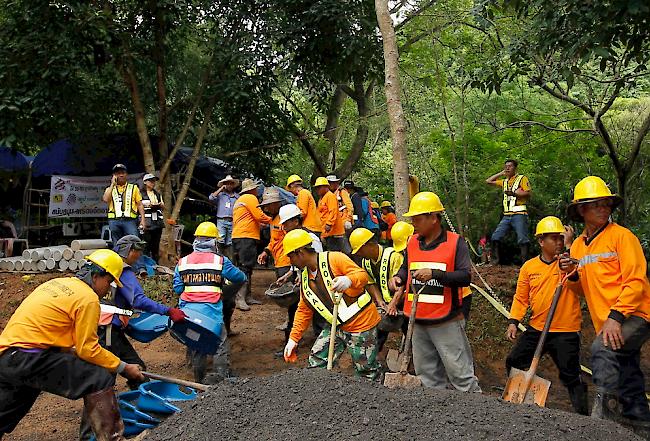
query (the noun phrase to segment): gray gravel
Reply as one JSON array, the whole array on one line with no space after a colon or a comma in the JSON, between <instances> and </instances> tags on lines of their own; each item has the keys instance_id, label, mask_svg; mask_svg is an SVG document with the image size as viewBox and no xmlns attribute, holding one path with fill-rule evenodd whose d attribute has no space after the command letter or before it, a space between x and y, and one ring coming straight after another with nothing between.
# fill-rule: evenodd
<instances>
[{"instance_id":1,"label":"gray gravel","mask_svg":"<svg viewBox=\"0 0 650 441\"><path fill-rule=\"evenodd\" d=\"M381 385L320 369L294 369L273 376L239 380L223 383L200 395L196 401L185 403L182 412L171 417L147 435L145 439L153 441L262 440L316 440L320 441L437 439L538 441L559 440L640 440L633 433L618 425L552 409L507 403L495 398L476 394L420 389L413 391L389 390Z\"/></svg>"}]
</instances>

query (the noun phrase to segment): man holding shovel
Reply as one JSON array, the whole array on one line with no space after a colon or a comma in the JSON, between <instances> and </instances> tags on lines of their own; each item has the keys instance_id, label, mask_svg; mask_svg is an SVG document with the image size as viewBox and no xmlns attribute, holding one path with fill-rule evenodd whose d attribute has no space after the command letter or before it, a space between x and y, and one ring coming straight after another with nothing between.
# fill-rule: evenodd
<instances>
[{"instance_id":1,"label":"man holding shovel","mask_svg":"<svg viewBox=\"0 0 650 441\"><path fill-rule=\"evenodd\" d=\"M510 317L506 337L511 341L515 341L518 325L530 308L531 312L528 328L518 339L506 360L506 368L509 374L512 367L524 371L529 368L550 308L556 288L562 276L557 257L564 252L564 227L557 217L549 216L544 218L538 223L535 234L541 250L540 255L528 261L521 267L510 313ZM578 414L588 415L587 392L587 385L582 381L580 373L580 332L582 315L578 295L569 283L563 287L555 313L543 349L543 353L548 352L558 368L560 379L568 391L574 409Z\"/></svg>"},{"instance_id":2,"label":"man holding shovel","mask_svg":"<svg viewBox=\"0 0 650 441\"><path fill-rule=\"evenodd\" d=\"M413 338L413 358L416 373L425 387L444 389L450 384L459 391L472 392L481 392L474 370L471 348L465 333L465 322L462 311L462 288L469 286L471 278L469 253L466 243L459 235L443 229L441 222L444 209L437 194L430 192L420 192L411 199L409 210L404 216L411 217L416 234L411 237L407 245L404 263L396 276L391 279L390 286L395 290L406 285L407 294L404 304L404 315L410 314L414 290L421 291L416 310Z\"/></svg>"},{"instance_id":3,"label":"man holding shovel","mask_svg":"<svg viewBox=\"0 0 650 441\"><path fill-rule=\"evenodd\" d=\"M301 294L290 337L284 352L285 359L291 359L304 332L308 327L315 312L322 316L329 324L335 323L339 326L334 337L335 341L333 360L337 359L347 347L351 356L357 376L375 380L380 376L380 366L377 360L377 334L376 327L381 319L370 295L363 290L368 280L366 272L357 266L351 259L341 252L327 252L317 253L312 247L312 238L306 231L298 229L287 233L283 241L284 250L291 260L292 264L301 269ZM328 351L330 343L331 329L326 326L318 336L311 350L308 363L310 367L325 367L328 363ZM337 314L334 306L335 302L339 302Z\"/></svg>"},{"instance_id":4,"label":"man holding shovel","mask_svg":"<svg viewBox=\"0 0 650 441\"><path fill-rule=\"evenodd\" d=\"M569 219L585 223L584 232L572 243L570 255L560 259L560 268L569 272L576 268L576 259L579 263L576 277L583 290L597 336L591 347L591 359L596 395L591 415L595 418L618 420L646 430L650 425L650 412L645 394L645 382L640 366L640 352L643 345L650 337L650 284L646 275L647 264L640 242L632 232L610 220L611 212L624 201L619 196L612 193L602 179L596 176L589 176L580 181L575 187L573 200L568 209ZM619 402L622 408L619 412Z\"/></svg>"}]
</instances>

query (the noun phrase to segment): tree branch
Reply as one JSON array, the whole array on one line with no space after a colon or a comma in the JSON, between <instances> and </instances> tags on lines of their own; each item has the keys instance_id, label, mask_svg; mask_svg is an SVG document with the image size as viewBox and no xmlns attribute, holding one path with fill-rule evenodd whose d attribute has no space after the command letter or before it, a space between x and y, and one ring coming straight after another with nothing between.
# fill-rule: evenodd
<instances>
[{"instance_id":1,"label":"tree branch","mask_svg":"<svg viewBox=\"0 0 650 441\"><path fill-rule=\"evenodd\" d=\"M396 33L403 27L413 19L419 16L424 12L436 4L436 0L429 0L423 4L420 8L412 12L406 16L404 20L394 26L394 29Z\"/></svg>"},{"instance_id":2,"label":"tree branch","mask_svg":"<svg viewBox=\"0 0 650 441\"><path fill-rule=\"evenodd\" d=\"M625 166L625 170L629 172L632 168L640 151L642 145L645 138L650 130L650 111L642 123L637 134L629 157L626 162Z\"/></svg>"},{"instance_id":3,"label":"tree branch","mask_svg":"<svg viewBox=\"0 0 650 441\"><path fill-rule=\"evenodd\" d=\"M596 113L590 106L586 104L581 102L565 93L560 88L560 91L556 90L552 88L545 82L540 79L533 79L539 86L541 88L556 98L563 101L570 103L579 108L589 115L593 117Z\"/></svg>"},{"instance_id":4,"label":"tree branch","mask_svg":"<svg viewBox=\"0 0 650 441\"><path fill-rule=\"evenodd\" d=\"M559 121L555 127L549 126L540 122L534 121L516 121L494 131L496 132L510 128L521 128L534 125L542 127L545 129L558 132L569 133L594 133L594 129L561 129L556 126L563 123Z\"/></svg>"}]
</instances>

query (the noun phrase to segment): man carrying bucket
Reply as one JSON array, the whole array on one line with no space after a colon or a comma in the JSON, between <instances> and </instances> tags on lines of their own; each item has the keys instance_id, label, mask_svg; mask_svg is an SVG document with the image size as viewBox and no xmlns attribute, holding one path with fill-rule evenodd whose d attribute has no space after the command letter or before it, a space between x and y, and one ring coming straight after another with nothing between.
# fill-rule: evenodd
<instances>
[{"instance_id":1,"label":"man carrying bucket","mask_svg":"<svg viewBox=\"0 0 650 441\"><path fill-rule=\"evenodd\" d=\"M195 311L216 321L217 325L221 323L220 329L211 329L220 339L218 348L214 356L213 373L208 379L211 384L229 376L229 346L227 340L227 331L224 322L224 315L222 298L224 279L234 284L241 284L247 281L246 275L240 270L226 257L217 252L217 240L219 236L216 225L211 222L203 222L197 227L193 244L194 251L181 259L175 269L173 284L174 291L180 295L179 306L189 317ZM206 379L208 354L195 350L192 355L192 363L195 381L201 383Z\"/></svg>"}]
</instances>

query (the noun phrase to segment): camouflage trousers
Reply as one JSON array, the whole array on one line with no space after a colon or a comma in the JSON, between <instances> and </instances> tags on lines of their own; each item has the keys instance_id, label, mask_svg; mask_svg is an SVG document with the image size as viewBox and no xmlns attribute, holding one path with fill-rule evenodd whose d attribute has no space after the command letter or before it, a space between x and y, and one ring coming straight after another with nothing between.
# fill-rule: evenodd
<instances>
[{"instance_id":1,"label":"camouflage trousers","mask_svg":"<svg viewBox=\"0 0 650 441\"><path fill-rule=\"evenodd\" d=\"M358 333L351 333L337 329L334 352L334 362L336 362L346 348L351 356L354 366L356 376L368 378L375 381L380 375L380 365L377 359L378 348L377 343L377 331L375 327L370 330ZM309 368L323 367L327 367L327 362L331 329L328 323L326 328L322 330L312 347L308 362Z\"/></svg>"}]
</instances>

